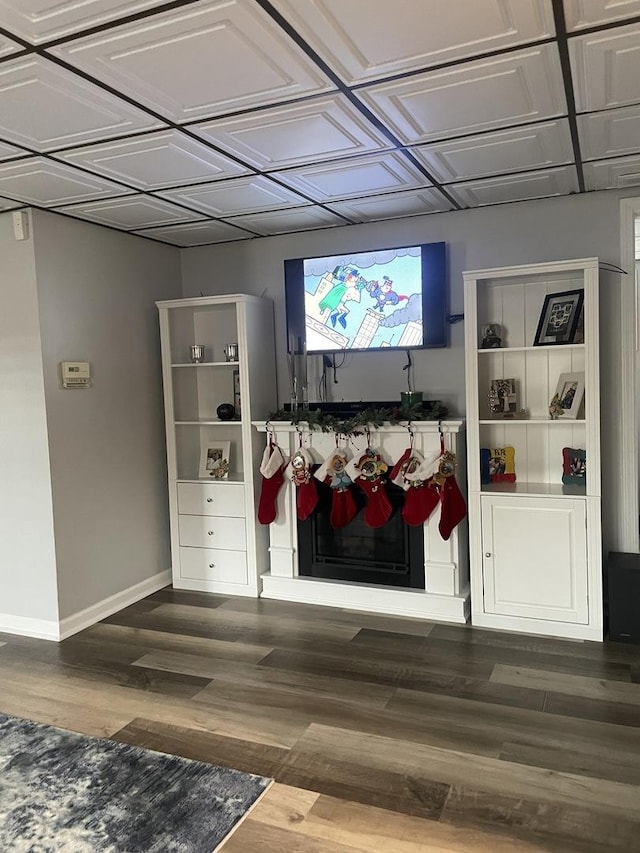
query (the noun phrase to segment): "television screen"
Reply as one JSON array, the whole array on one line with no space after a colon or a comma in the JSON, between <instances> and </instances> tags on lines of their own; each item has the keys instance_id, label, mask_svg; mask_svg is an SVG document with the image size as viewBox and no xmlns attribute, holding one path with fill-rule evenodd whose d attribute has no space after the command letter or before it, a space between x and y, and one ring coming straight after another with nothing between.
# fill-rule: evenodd
<instances>
[{"instance_id":1,"label":"television screen","mask_svg":"<svg viewBox=\"0 0 640 853\"><path fill-rule=\"evenodd\" d=\"M362 351L447 346L445 243L434 243L414 246L285 261L285 284L289 346L299 351L304 341L308 353L324 353L340 350Z\"/></svg>"}]
</instances>

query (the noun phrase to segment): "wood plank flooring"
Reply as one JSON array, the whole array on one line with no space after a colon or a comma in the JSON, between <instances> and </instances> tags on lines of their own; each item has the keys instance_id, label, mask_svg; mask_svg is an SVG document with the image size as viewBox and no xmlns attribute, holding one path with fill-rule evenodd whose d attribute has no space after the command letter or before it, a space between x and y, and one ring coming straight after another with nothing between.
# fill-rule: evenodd
<instances>
[{"instance_id":1,"label":"wood plank flooring","mask_svg":"<svg viewBox=\"0 0 640 853\"><path fill-rule=\"evenodd\" d=\"M0 634L0 711L71 729L269 776L276 782L222 846L222 853L413 853L433 851L475 853L581 853L640 852L640 646L588 643L520 635L296 604L175 591L167 588L59 644Z\"/></svg>"}]
</instances>

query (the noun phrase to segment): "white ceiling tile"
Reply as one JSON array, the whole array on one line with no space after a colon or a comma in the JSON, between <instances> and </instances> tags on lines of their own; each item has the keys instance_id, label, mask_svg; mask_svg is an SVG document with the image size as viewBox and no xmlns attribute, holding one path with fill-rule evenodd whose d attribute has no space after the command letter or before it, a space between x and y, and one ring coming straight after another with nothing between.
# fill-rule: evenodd
<instances>
[{"instance_id":1,"label":"white ceiling tile","mask_svg":"<svg viewBox=\"0 0 640 853\"><path fill-rule=\"evenodd\" d=\"M519 0L458 0L446 3L441 0L334 0L272 0L273 4L303 37L349 85L452 61L549 37L554 33L552 6L549 0L526 2Z\"/></svg>"},{"instance_id":2,"label":"white ceiling tile","mask_svg":"<svg viewBox=\"0 0 640 853\"><path fill-rule=\"evenodd\" d=\"M5 160L13 159L17 157L28 155L29 153L22 149L20 149L14 146L3 143L0 143L0 160L4 161Z\"/></svg>"},{"instance_id":3,"label":"white ceiling tile","mask_svg":"<svg viewBox=\"0 0 640 853\"><path fill-rule=\"evenodd\" d=\"M5 194L25 202L47 207L119 195L129 192L120 186L98 177L91 176L68 165L38 157L29 160L0 165L0 195Z\"/></svg>"},{"instance_id":4,"label":"white ceiling tile","mask_svg":"<svg viewBox=\"0 0 640 853\"><path fill-rule=\"evenodd\" d=\"M355 197L395 191L424 186L430 183L419 170L415 169L405 157L398 153L387 152L334 162L302 167L275 174L281 181L318 201Z\"/></svg>"},{"instance_id":5,"label":"white ceiling tile","mask_svg":"<svg viewBox=\"0 0 640 853\"><path fill-rule=\"evenodd\" d=\"M640 185L640 153L634 156L605 161L584 164L585 183L588 190L619 189Z\"/></svg>"},{"instance_id":6,"label":"white ceiling tile","mask_svg":"<svg viewBox=\"0 0 640 853\"><path fill-rule=\"evenodd\" d=\"M0 35L0 58L25 49L19 43L12 40L7 37Z\"/></svg>"},{"instance_id":7,"label":"white ceiling tile","mask_svg":"<svg viewBox=\"0 0 640 853\"><path fill-rule=\"evenodd\" d=\"M82 0L78 2L59 2L59 0L0 0L0 25L26 40L37 45L55 39L129 15L141 12L164 4L167 0Z\"/></svg>"},{"instance_id":8,"label":"white ceiling tile","mask_svg":"<svg viewBox=\"0 0 640 853\"><path fill-rule=\"evenodd\" d=\"M581 152L583 159L597 159L632 153L640 150L640 105L635 106L578 116L578 123Z\"/></svg>"},{"instance_id":9,"label":"white ceiling tile","mask_svg":"<svg viewBox=\"0 0 640 853\"><path fill-rule=\"evenodd\" d=\"M305 199L262 176L252 176L218 183L165 191L158 193L166 198L180 202L214 216L228 216L280 208L310 204Z\"/></svg>"},{"instance_id":10,"label":"white ceiling tile","mask_svg":"<svg viewBox=\"0 0 640 853\"><path fill-rule=\"evenodd\" d=\"M78 145L112 136L160 126L161 123L122 100L111 95L42 57L30 56L23 59L12 60L0 65L0 136L31 148L43 151L74 144Z\"/></svg>"},{"instance_id":11,"label":"white ceiling tile","mask_svg":"<svg viewBox=\"0 0 640 853\"><path fill-rule=\"evenodd\" d=\"M0 211L4 211L12 209L18 207L22 206L22 202L18 202L4 198L0 197Z\"/></svg>"},{"instance_id":12,"label":"white ceiling tile","mask_svg":"<svg viewBox=\"0 0 640 853\"><path fill-rule=\"evenodd\" d=\"M566 195L578 190L577 178L574 166L566 166L561 168L543 170L525 174L516 174L498 178L479 180L448 186L447 191L464 206L473 207L560 195Z\"/></svg>"},{"instance_id":13,"label":"white ceiling tile","mask_svg":"<svg viewBox=\"0 0 640 853\"><path fill-rule=\"evenodd\" d=\"M249 233L224 222L205 222L157 228L147 231L141 231L133 232L142 236L171 243L178 246L186 247L221 242L225 242L243 239L250 239L253 235Z\"/></svg>"},{"instance_id":14,"label":"white ceiling tile","mask_svg":"<svg viewBox=\"0 0 640 853\"><path fill-rule=\"evenodd\" d=\"M573 150L568 122L565 118L543 124L530 125L508 130L412 148L411 152L440 182L445 182L564 164L573 161Z\"/></svg>"},{"instance_id":15,"label":"white ceiling tile","mask_svg":"<svg viewBox=\"0 0 640 853\"><path fill-rule=\"evenodd\" d=\"M111 178L145 189L152 189L222 179L247 173L248 169L177 130L170 130L145 135L137 138L106 143L59 154L59 158Z\"/></svg>"},{"instance_id":16,"label":"white ceiling tile","mask_svg":"<svg viewBox=\"0 0 640 853\"><path fill-rule=\"evenodd\" d=\"M262 236L281 234L298 231L345 225L345 219L317 206L308 207L258 213L239 217L233 219L234 223L246 227Z\"/></svg>"},{"instance_id":17,"label":"white ceiling tile","mask_svg":"<svg viewBox=\"0 0 640 853\"><path fill-rule=\"evenodd\" d=\"M425 142L448 136L472 133L556 116L567 112L558 52L554 45L544 45L524 51L467 63L456 68L431 72L394 82L385 83L359 90L357 95L405 143Z\"/></svg>"},{"instance_id":18,"label":"white ceiling tile","mask_svg":"<svg viewBox=\"0 0 640 853\"><path fill-rule=\"evenodd\" d=\"M179 223L204 218L199 214L191 212L162 200L147 196L132 196L124 198L92 202L60 208L60 212L65 212L77 217L106 225L129 230L160 225Z\"/></svg>"},{"instance_id":19,"label":"white ceiling tile","mask_svg":"<svg viewBox=\"0 0 640 853\"><path fill-rule=\"evenodd\" d=\"M53 48L52 52L81 69L177 122L184 122L284 99L290 99L334 88L320 71L257 4L233 0L203 0L198 3L137 22Z\"/></svg>"},{"instance_id":20,"label":"white ceiling tile","mask_svg":"<svg viewBox=\"0 0 640 853\"><path fill-rule=\"evenodd\" d=\"M451 210L453 206L435 189L427 188L408 192L401 192L346 201L331 203L331 208L357 222L375 221Z\"/></svg>"},{"instance_id":21,"label":"white ceiling tile","mask_svg":"<svg viewBox=\"0 0 640 853\"><path fill-rule=\"evenodd\" d=\"M640 15L640 0L564 0L566 25L568 31L573 31L602 24Z\"/></svg>"},{"instance_id":22,"label":"white ceiling tile","mask_svg":"<svg viewBox=\"0 0 640 853\"><path fill-rule=\"evenodd\" d=\"M638 84L638 74L640 67L640 23L634 24L576 37L569 40L569 48L577 111L596 111L640 102L640 88Z\"/></svg>"},{"instance_id":23,"label":"white ceiling tile","mask_svg":"<svg viewBox=\"0 0 640 853\"><path fill-rule=\"evenodd\" d=\"M389 140L362 115L344 96L338 95L299 104L292 104L232 118L215 120L198 126L193 126L189 129L258 169L265 170L298 165L310 161L318 161L382 150L391 146Z\"/></svg>"}]
</instances>

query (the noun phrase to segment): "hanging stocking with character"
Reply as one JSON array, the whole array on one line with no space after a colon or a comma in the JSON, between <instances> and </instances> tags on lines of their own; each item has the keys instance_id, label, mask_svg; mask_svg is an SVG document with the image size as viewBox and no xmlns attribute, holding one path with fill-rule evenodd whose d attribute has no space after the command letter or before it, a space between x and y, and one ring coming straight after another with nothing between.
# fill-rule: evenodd
<instances>
[{"instance_id":1,"label":"hanging stocking with character","mask_svg":"<svg viewBox=\"0 0 640 853\"><path fill-rule=\"evenodd\" d=\"M466 504L455 478L456 456L451 452L445 450L444 434L440 431L441 454L438 460L438 467L431 479L431 483L438 489L441 506L439 529L441 535L444 540L448 540L454 528L465 518L467 511Z\"/></svg>"},{"instance_id":2,"label":"hanging stocking with character","mask_svg":"<svg viewBox=\"0 0 640 853\"><path fill-rule=\"evenodd\" d=\"M424 524L437 505L440 497L439 492L431 483L431 478L437 469L439 456L426 462L421 453L413 448L413 436L411 444L404 452L393 468L391 474L391 481L405 491L405 497L402 513L403 520L410 526L419 526Z\"/></svg>"},{"instance_id":3,"label":"hanging stocking with character","mask_svg":"<svg viewBox=\"0 0 640 853\"><path fill-rule=\"evenodd\" d=\"M392 513L392 507L386 491L385 482L388 466L372 448L368 447L364 453L350 461L347 466L347 473L356 484L362 489L366 496L366 505L364 515L364 521L369 527L376 528L382 527L389 519Z\"/></svg>"},{"instance_id":4,"label":"hanging stocking with character","mask_svg":"<svg viewBox=\"0 0 640 853\"><path fill-rule=\"evenodd\" d=\"M346 451L338 447L336 437L336 448L316 471L314 475L319 481L329 485L332 490L332 498L330 516L331 527L338 528L346 526L351 522L357 513L358 509L352 493L352 481L346 471L348 460Z\"/></svg>"},{"instance_id":5,"label":"hanging stocking with character","mask_svg":"<svg viewBox=\"0 0 640 853\"><path fill-rule=\"evenodd\" d=\"M285 476L292 481L298 491L296 501L298 518L304 522L313 512L317 505L318 497L316 485L313 475L314 462L309 450L300 446L285 469Z\"/></svg>"}]
</instances>

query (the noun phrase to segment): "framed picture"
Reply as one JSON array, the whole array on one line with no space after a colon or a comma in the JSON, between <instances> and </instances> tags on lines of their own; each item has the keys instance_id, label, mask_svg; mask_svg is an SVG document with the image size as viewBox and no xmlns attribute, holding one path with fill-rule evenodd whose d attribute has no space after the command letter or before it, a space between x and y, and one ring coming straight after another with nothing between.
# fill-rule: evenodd
<instances>
[{"instance_id":1,"label":"framed picture","mask_svg":"<svg viewBox=\"0 0 640 853\"><path fill-rule=\"evenodd\" d=\"M516 380L513 378L495 379L490 381L489 398L489 406L491 417L500 418L515 418L517 413L518 407L516 389Z\"/></svg>"},{"instance_id":2,"label":"framed picture","mask_svg":"<svg viewBox=\"0 0 640 853\"><path fill-rule=\"evenodd\" d=\"M576 342L576 332L583 303L584 292L582 289L546 295L534 340L534 346L565 344L571 344Z\"/></svg>"},{"instance_id":3,"label":"framed picture","mask_svg":"<svg viewBox=\"0 0 640 853\"><path fill-rule=\"evenodd\" d=\"M562 451L563 457L563 467L562 482L566 485L586 485L586 453L584 449L577 449L565 447Z\"/></svg>"},{"instance_id":4,"label":"framed picture","mask_svg":"<svg viewBox=\"0 0 640 853\"><path fill-rule=\"evenodd\" d=\"M516 481L515 462L515 451L513 447L505 447L501 448L480 448L481 483L486 484L494 482L508 482L512 483Z\"/></svg>"},{"instance_id":5,"label":"framed picture","mask_svg":"<svg viewBox=\"0 0 640 853\"><path fill-rule=\"evenodd\" d=\"M550 402L549 411L552 418L576 419L584 398L585 384L585 379L583 371L578 373L566 373L560 374L555 394Z\"/></svg>"},{"instance_id":6,"label":"framed picture","mask_svg":"<svg viewBox=\"0 0 640 853\"><path fill-rule=\"evenodd\" d=\"M210 478L218 480L227 479L229 475L230 441L208 442L202 447L199 474L201 478Z\"/></svg>"}]
</instances>

